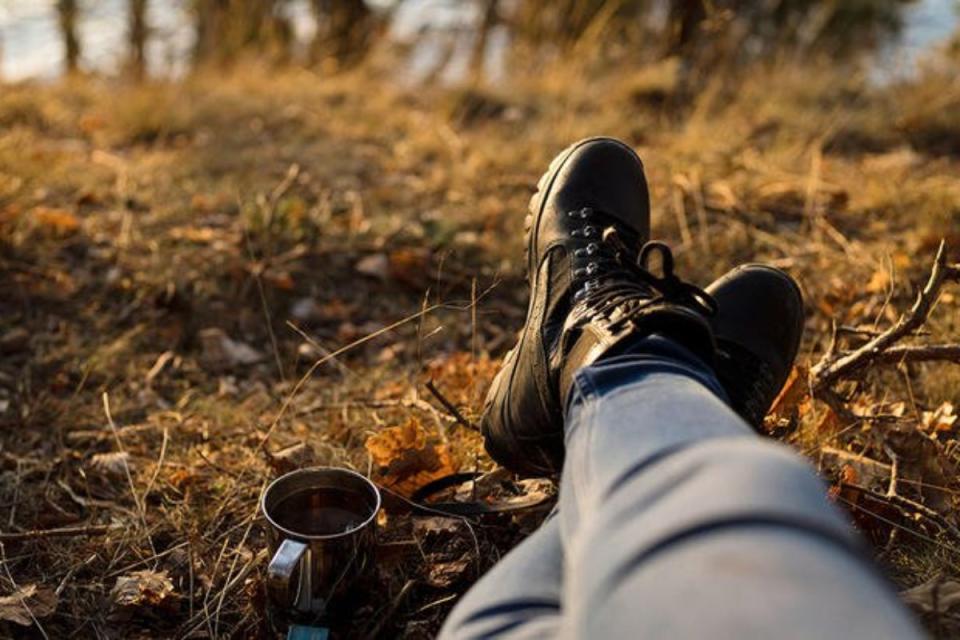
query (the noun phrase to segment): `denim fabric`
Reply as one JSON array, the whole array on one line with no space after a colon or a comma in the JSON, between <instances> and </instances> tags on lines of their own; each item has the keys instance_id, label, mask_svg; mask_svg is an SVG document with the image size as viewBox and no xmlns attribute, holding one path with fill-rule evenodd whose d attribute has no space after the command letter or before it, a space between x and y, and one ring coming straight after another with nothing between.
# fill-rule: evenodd
<instances>
[{"instance_id":1,"label":"denim fabric","mask_svg":"<svg viewBox=\"0 0 960 640\"><path fill-rule=\"evenodd\" d=\"M923 636L889 587L865 557L857 537L841 514L826 501L824 486L801 458L784 446L761 439L727 406L724 393L709 367L683 347L657 336L639 342L628 352L579 370L566 416L566 457L560 485L559 513L504 558L463 597L446 622L440 638L912 638Z\"/></svg>"}]
</instances>

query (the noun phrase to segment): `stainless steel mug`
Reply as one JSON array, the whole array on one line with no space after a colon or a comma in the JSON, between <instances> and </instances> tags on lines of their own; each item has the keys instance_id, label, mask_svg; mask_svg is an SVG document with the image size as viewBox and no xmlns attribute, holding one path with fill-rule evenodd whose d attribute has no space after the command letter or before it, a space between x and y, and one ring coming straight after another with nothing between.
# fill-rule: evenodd
<instances>
[{"instance_id":1,"label":"stainless steel mug","mask_svg":"<svg viewBox=\"0 0 960 640\"><path fill-rule=\"evenodd\" d=\"M317 616L325 614L330 600L347 589L372 565L376 539L376 518L382 501L377 486L360 474L345 468L303 468L275 479L266 489L261 497L261 509L268 524L268 541L272 557L267 570L267 591L275 606L290 613Z\"/></svg>"}]
</instances>

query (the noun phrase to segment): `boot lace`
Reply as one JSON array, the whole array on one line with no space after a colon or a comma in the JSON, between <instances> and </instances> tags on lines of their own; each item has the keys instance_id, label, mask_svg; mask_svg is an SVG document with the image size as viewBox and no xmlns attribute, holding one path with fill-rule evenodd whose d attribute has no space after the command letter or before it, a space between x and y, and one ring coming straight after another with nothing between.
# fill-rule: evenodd
<instances>
[{"instance_id":1,"label":"boot lace","mask_svg":"<svg viewBox=\"0 0 960 640\"><path fill-rule=\"evenodd\" d=\"M583 221L584 225L570 232L572 236L583 239L585 245L574 250L573 274L574 282L583 282L574 295L574 301L587 309L589 318L604 317L610 318L615 309L620 311L616 318L617 324L628 321L638 311L652 304L665 302L687 306L709 317L716 314L717 306L712 297L700 288L677 277L674 272L674 260L670 248L661 241L648 241L637 251L632 251L622 240L615 226L610 225L603 228L595 222L599 217L598 212L588 207L567 213L569 217ZM650 267L653 255L659 255L662 275L655 275Z\"/></svg>"}]
</instances>

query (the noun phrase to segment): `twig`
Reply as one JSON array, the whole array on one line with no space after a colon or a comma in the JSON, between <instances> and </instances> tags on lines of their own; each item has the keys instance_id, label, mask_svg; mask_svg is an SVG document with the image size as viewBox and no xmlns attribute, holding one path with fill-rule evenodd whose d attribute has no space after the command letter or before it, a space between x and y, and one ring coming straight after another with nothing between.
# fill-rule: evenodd
<instances>
[{"instance_id":1,"label":"twig","mask_svg":"<svg viewBox=\"0 0 960 640\"><path fill-rule=\"evenodd\" d=\"M90 555L87 559L80 563L71 567L61 580L55 592L58 597L65 589L69 581L78 570L85 567L98 558L97 553L95 553Z\"/></svg>"},{"instance_id":2,"label":"twig","mask_svg":"<svg viewBox=\"0 0 960 640\"><path fill-rule=\"evenodd\" d=\"M907 515L916 514L926 519L935 525L943 532L949 534L955 542L960 542L960 529L941 514L927 506L903 496L880 493L854 484L845 483L841 485L858 491L875 500L892 506Z\"/></svg>"},{"instance_id":3,"label":"twig","mask_svg":"<svg viewBox=\"0 0 960 640\"><path fill-rule=\"evenodd\" d=\"M477 427L467 420L452 402L451 402L437 389L432 380L426 382L426 388L444 407L451 415L455 419L457 423L466 428L473 431L480 431Z\"/></svg>"},{"instance_id":4,"label":"twig","mask_svg":"<svg viewBox=\"0 0 960 640\"><path fill-rule=\"evenodd\" d=\"M376 640L386 625L392 618L415 584L415 580L408 580L391 602L382 615L378 616L378 620L375 626L365 635L366 640Z\"/></svg>"},{"instance_id":5,"label":"twig","mask_svg":"<svg viewBox=\"0 0 960 640\"><path fill-rule=\"evenodd\" d=\"M113 525L90 525L88 526L79 526L40 530L32 530L21 532L12 532L0 533L0 542L16 542L41 539L69 537L91 536L102 535L117 527Z\"/></svg>"},{"instance_id":6,"label":"twig","mask_svg":"<svg viewBox=\"0 0 960 640\"><path fill-rule=\"evenodd\" d=\"M918 330L925 322L935 303L944 284L949 281L960 281L960 265L947 265L946 244L941 241L929 278L910 310L898 320L896 324L870 340L858 349L832 357L826 357L810 370L811 386L814 392L822 391L841 378L848 377L872 363L880 361L899 362L906 358L916 361L922 359L922 355L936 356L942 360L954 355L953 344L928 347L894 347L895 343ZM945 351L938 347L948 347ZM893 352L893 356L884 355Z\"/></svg>"},{"instance_id":7,"label":"twig","mask_svg":"<svg viewBox=\"0 0 960 640\"><path fill-rule=\"evenodd\" d=\"M935 345L900 345L894 346L875 356L873 362L877 364L895 364L926 361L943 361L960 363L960 344L955 343Z\"/></svg>"},{"instance_id":8,"label":"twig","mask_svg":"<svg viewBox=\"0 0 960 640\"><path fill-rule=\"evenodd\" d=\"M297 333L324 357L330 356L331 352L322 345L315 339L310 336L303 330L290 320L286 320L286 324ZM330 362L338 368L343 373L349 377L356 377L356 373L344 364L337 358L331 357Z\"/></svg>"},{"instance_id":9,"label":"twig","mask_svg":"<svg viewBox=\"0 0 960 640\"><path fill-rule=\"evenodd\" d=\"M164 426L163 433L163 437L160 451L158 457L157 463L153 473L142 495L142 501L145 505L149 493L153 488L162 467L166 453L169 439L169 430Z\"/></svg>"}]
</instances>

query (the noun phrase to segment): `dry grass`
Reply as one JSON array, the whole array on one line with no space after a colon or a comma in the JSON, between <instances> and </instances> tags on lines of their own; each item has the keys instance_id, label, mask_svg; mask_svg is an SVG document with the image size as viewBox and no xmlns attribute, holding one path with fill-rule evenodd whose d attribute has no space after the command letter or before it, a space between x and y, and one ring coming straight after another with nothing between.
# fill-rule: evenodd
<instances>
[{"instance_id":1,"label":"dry grass","mask_svg":"<svg viewBox=\"0 0 960 640\"><path fill-rule=\"evenodd\" d=\"M720 81L687 104L676 98L671 69L578 70L568 67L495 89L405 89L372 67L328 79L303 72L263 72L132 87L93 80L4 88L0 100L0 336L7 336L0 367L2 532L105 525L86 534L5 542L4 592L30 583L59 590L57 610L39 621L49 637L224 636L256 636L263 628L261 531L255 512L259 490L284 464L263 453L306 442L313 462L375 471L364 443L370 435L413 422L448 451L454 469L490 468L476 437L455 424L421 385L432 378L469 419L476 419L485 385L523 317L521 219L533 184L552 155L574 139L599 133L621 136L639 148L650 174L656 235L674 243L682 271L703 285L742 261L767 261L786 268L802 282L809 309L802 363L812 365L828 346L834 324L884 328L910 303L943 236L958 259L960 88L956 77L933 76L881 90L855 74L816 67L752 70L734 90ZM354 633L382 613L408 580L416 581L382 631L387 636L430 637L450 605L446 600L524 531L507 517L478 526L479 553L467 533L435 543L399 515L387 525L392 547L374 598L345 624ZM826 405L809 404L785 437L817 461L821 445L852 449L886 462L887 430L917 434L922 412L959 399L959 370L952 364L878 368L839 389L858 413L889 413L893 402L906 402L897 420L825 420ZM878 521L858 497L838 489L838 500L853 504L887 567L904 588L958 569L956 544L931 524L884 512ZM176 595L159 610L121 611L108 603L117 578L143 568L167 572ZM939 495L904 489L954 522L953 428L937 433L920 465L943 464L938 481L921 469L915 483L946 483ZM325 350L333 351L413 314L416 318L344 352L315 370L278 420L279 410L319 352L286 323L291 320ZM204 341L212 327L260 351L260 362L241 366L217 360ZM957 289L943 294L926 329L941 342L960 333ZM470 557L462 581L444 588L429 585L429 564ZM108 457L124 450L130 476ZM103 408L107 397L115 432ZM844 480L825 467L830 482Z\"/></svg>"}]
</instances>

